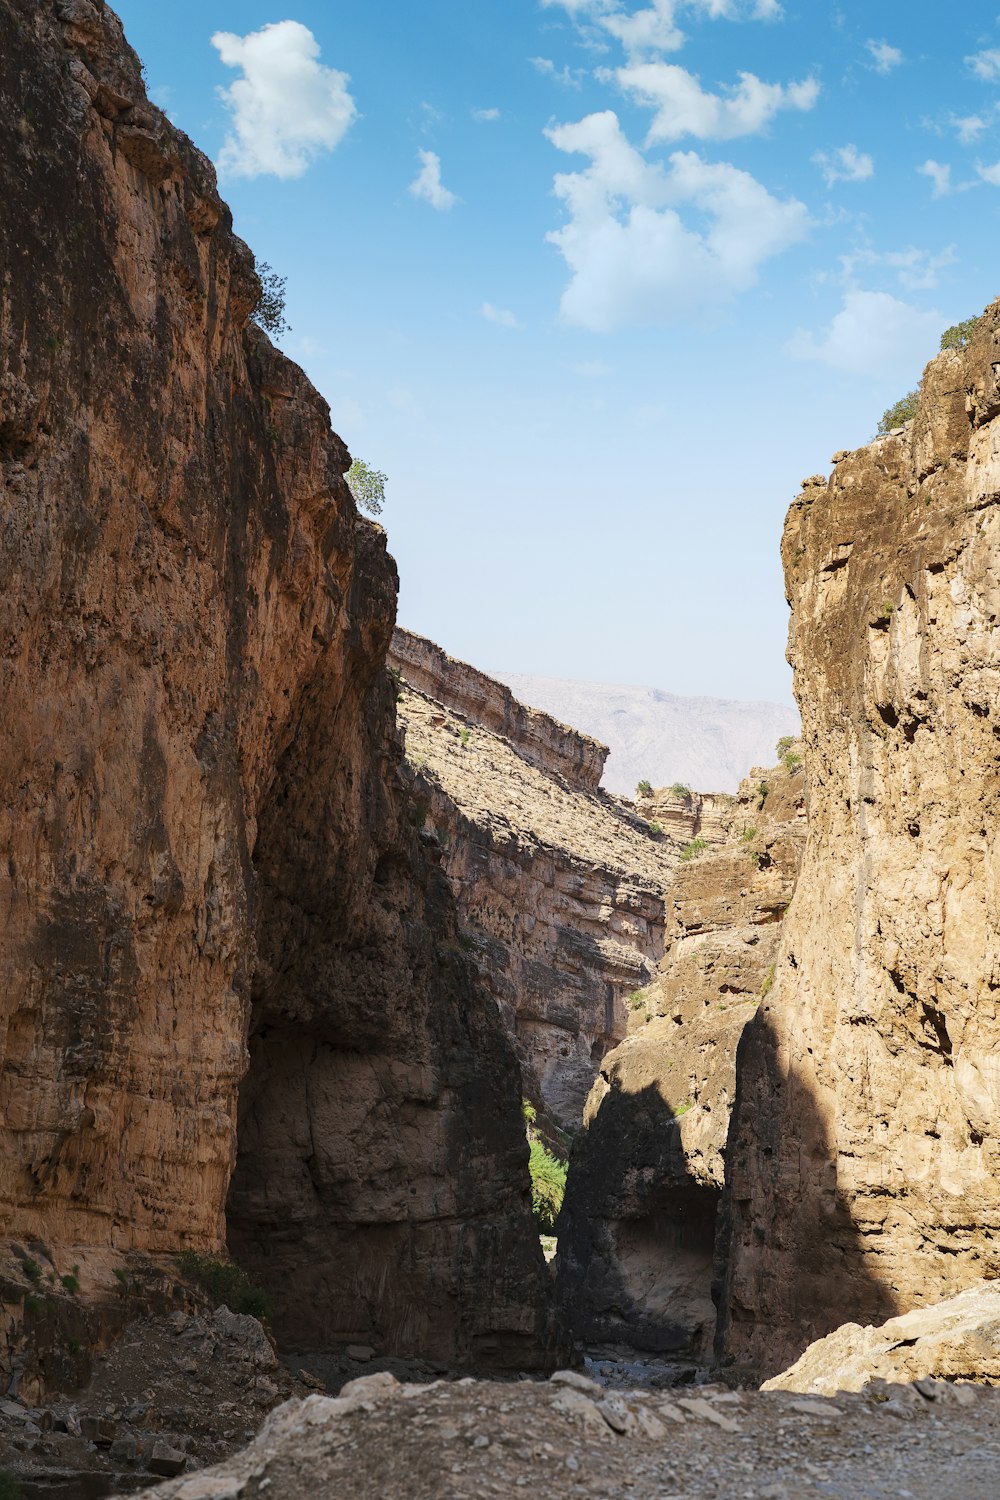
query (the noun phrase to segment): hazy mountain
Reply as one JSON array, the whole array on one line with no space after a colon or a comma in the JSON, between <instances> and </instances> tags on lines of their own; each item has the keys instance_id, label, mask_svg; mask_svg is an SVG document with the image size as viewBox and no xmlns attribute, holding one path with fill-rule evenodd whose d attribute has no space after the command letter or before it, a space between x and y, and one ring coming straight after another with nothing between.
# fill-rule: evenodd
<instances>
[{"instance_id":1,"label":"hazy mountain","mask_svg":"<svg viewBox=\"0 0 1000 1500\"><path fill-rule=\"evenodd\" d=\"M495 673L496 679L508 685L520 700L600 739L611 749L602 784L610 790L632 796L640 778L658 787L680 781L699 791L733 791L753 765L770 765L776 760L775 743L781 736L799 733L798 711L780 704L678 696L654 688L574 681L519 674Z\"/></svg>"}]
</instances>

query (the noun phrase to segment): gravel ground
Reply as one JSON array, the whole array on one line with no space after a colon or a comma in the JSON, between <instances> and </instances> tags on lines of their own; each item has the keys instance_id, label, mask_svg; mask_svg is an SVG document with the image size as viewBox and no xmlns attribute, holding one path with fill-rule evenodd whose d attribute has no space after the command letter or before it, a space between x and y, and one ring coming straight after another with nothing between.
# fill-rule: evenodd
<instances>
[{"instance_id":1,"label":"gravel ground","mask_svg":"<svg viewBox=\"0 0 1000 1500\"><path fill-rule=\"evenodd\" d=\"M347 1384L338 1399L317 1396L291 1401L271 1414L252 1446L208 1471L181 1476L146 1495L152 1500L314 1500L328 1496L364 1500L470 1500L526 1491L552 1500L626 1496L641 1500L819 1500L996 1500L1000 1492L1000 1392L973 1385L922 1382L925 1395L913 1386L874 1385L865 1392L827 1399L702 1387L685 1392L609 1391L577 1374L515 1385L474 1381L400 1386L385 1372Z\"/></svg>"}]
</instances>

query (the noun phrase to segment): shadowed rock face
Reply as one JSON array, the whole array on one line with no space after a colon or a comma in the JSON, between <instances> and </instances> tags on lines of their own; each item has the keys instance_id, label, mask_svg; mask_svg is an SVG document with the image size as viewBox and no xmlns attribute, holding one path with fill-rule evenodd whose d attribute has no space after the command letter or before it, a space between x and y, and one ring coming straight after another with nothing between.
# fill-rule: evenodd
<instances>
[{"instance_id":1,"label":"shadowed rock face","mask_svg":"<svg viewBox=\"0 0 1000 1500\"><path fill-rule=\"evenodd\" d=\"M328 407L299 371L247 322L258 291L251 255L234 235L209 162L149 104L117 18L98 0L0 0L0 141L8 167L0 229L0 631L5 730L0 738L0 1046L0 1226L11 1236L118 1250L221 1249L230 1176L232 1244L275 1295L278 1328L300 1340L364 1336L393 1350L524 1360L537 1329L542 1270L528 1215L517 1067L490 1003L458 948L448 885L423 858L402 774L386 660L397 584L381 531L358 518L343 475L350 456L330 429Z\"/></svg>"},{"instance_id":2,"label":"shadowed rock face","mask_svg":"<svg viewBox=\"0 0 1000 1500\"><path fill-rule=\"evenodd\" d=\"M868 1322L946 1297L996 1269L1000 1254L1000 1007L1000 918L996 831L999 807L997 631L1000 620L1000 312L991 306L965 352L941 354L926 371L915 422L837 461L831 480L809 479L788 514L783 545L787 589L793 608L790 648L801 711L810 795L809 835L800 881L784 930L774 989L745 1040L731 1156L729 1267L723 1305L723 1353L772 1373L845 1319Z\"/></svg>"},{"instance_id":3,"label":"shadowed rock face","mask_svg":"<svg viewBox=\"0 0 1000 1500\"><path fill-rule=\"evenodd\" d=\"M727 1134L735 1090L739 1039L772 982L782 917L793 893L805 834L804 777L794 757L789 766L754 771L726 808L721 845L679 865L667 895L666 952L655 979L635 1002L628 1038L605 1058L585 1110L585 1128L574 1142L565 1203L558 1225L557 1291L560 1314L570 1335L586 1342L607 1341L704 1360L711 1354L715 1324L712 1290L717 1216L724 1179Z\"/></svg>"}]
</instances>

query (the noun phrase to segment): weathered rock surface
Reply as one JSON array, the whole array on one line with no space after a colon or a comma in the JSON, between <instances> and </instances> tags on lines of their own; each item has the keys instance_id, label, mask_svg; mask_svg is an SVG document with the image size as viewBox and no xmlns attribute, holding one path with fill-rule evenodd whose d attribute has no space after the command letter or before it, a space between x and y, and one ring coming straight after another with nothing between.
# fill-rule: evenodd
<instances>
[{"instance_id":1,"label":"weathered rock surface","mask_svg":"<svg viewBox=\"0 0 1000 1500\"><path fill-rule=\"evenodd\" d=\"M248 320L259 290L250 253L234 235L209 162L145 98L138 62L103 0L0 0L0 143L7 167L0 230L0 643L0 686L7 712L0 744L0 1047L0 1231L62 1251L219 1249L227 1232L235 1252L274 1293L278 1329L304 1343L343 1339L483 1360L538 1358L538 1297L544 1271L531 1233L517 1066L490 1001L458 947L449 886L421 853L395 730L392 682L385 670L397 581L379 529L358 517L343 474L349 458L320 395Z\"/></svg>"},{"instance_id":2,"label":"weathered rock surface","mask_svg":"<svg viewBox=\"0 0 1000 1500\"><path fill-rule=\"evenodd\" d=\"M778 738L800 732L797 711L781 704L679 696L655 688L501 673L500 678L521 700L582 729L611 748L602 783L609 790L629 797L641 779L665 786L677 781L696 787L711 787L733 794L752 766L768 760Z\"/></svg>"},{"instance_id":3,"label":"weathered rock surface","mask_svg":"<svg viewBox=\"0 0 1000 1500\"><path fill-rule=\"evenodd\" d=\"M945 1301L896 1317L877 1328L848 1323L810 1346L793 1366L765 1383L764 1389L834 1395L841 1390L860 1391L874 1381L896 1383L963 1380L1000 1384L1000 1285L982 1282ZM923 1393L932 1399L933 1385Z\"/></svg>"},{"instance_id":4,"label":"weathered rock surface","mask_svg":"<svg viewBox=\"0 0 1000 1500\"><path fill-rule=\"evenodd\" d=\"M376 1376L355 1381L335 1399L315 1397L289 1402L271 1414L254 1443L227 1461L144 1492L140 1500L252 1500L265 1495L294 1500L345 1494L364 1500L476 1500L524 1491L562 1500L630 1495L643 1500L696 1497L712 1500L874 1500L939 1500L943 1494L969 1500L994 1500L1000 1437L1000 1392L968 1386L944 1386L938 1399L926 1399L913 1390L885 1401L846 1392L835 1401L781 1393L736 1393L714 1386L678 1392L614 1391L550 1382L396 1385Z\"/></svg>"},{"instance_id":5,"label":"weathered rock surface","mask_svg":"<svg viewBox=\"0 0 1000 1500\"><path fill-rule=\"evenodd\" d=\"M810 828L801 877L784 929L774 988L744 1039L731 1167L731 1228L721 1345L727 1356L773 1373L845 1319L868 1323L946 1297L1000 1268L1000 887L997 864L1000 588L1000 307L992 305L964 351L943 353L927 367L914 422L839 460L830 479L811 478L789 511L782 549L792 613L790 652L803 722Z\"/></svg>"},{"instance_id":6,"label":"weathered rock surface","mask_svg":"<svg viewBox=\"0 0 1000 1500\"><path fill-rule=\"evenodd\" d=\"M591 737L517 700L506 686L466 663L451 657L432 641L397 627L393 633L388 659L389 668L403 677L410 686L511 744L521 758L550 775L561 777L574 789L591 792L598 789L608 752L607 747Z\"/></svg>"},{"instance_id":7,"label":"weathered rock surface","mask_svg":"<svg viewBox=\"0 0 1000 1500\"><path fill-rule=\"evenodd\" d=\"M635 1001L629 1038L606 1057L585 1109L586 1130L574 1142L565 1204L558 1225L557 1295L561 1313L570 1335L584 1342L606 1341L698 1359L710 1355L716 1321L712 1295L714 1245L740 1037L773 980L782 917L793 893L805 834L804 777L795 751L786 766L752 772L726 810L725 843L678 865L668 897L667 951L654 982Z\"/></svg>"},{"instance_id":8,"label":"weathered rock surface","mask_svg":"<svg viewBox=\"0 0 1000 1500\"><path fill-rule=\"evenodd\" d=\"M544 1113L540 1123L570 1134L579 1127L584 1102L602 1058L627 1033L628 996L647 982L663 952L666 892L680 850L702 825L703 798L645 798L638 808L591 788L599 777L600 756L586 777L578 770L590 741L543 715L522 708L500 684L398 630L393 655L401 675L398 711L418 789L426 838L440 840L442 866L454 890L462 922L462 942L474 956L519 1051L526 1094ZM654 833L652 811L664 803L674 810L669 827ZM421 686L410 686L411 671Z\"/></svg>"}]
</instances>

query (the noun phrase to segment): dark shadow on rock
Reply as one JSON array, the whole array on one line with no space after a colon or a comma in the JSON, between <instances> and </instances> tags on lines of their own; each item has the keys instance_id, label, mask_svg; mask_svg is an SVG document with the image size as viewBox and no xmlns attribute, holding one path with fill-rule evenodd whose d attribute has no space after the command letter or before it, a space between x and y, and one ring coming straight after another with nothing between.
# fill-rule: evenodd
<instances>
[{"instance_id":1,"label":"dark shadow on rock","mask_svg":"<svg viewBox=\"0 0 1000 1500\"><path fill-rule=\"evenodd\" d=\"M719 1309L716 1342L717 1362L763 1380L792 1364L809 1344L845 1323L880 1324L901 1310L892 1288L879 1280L847 1197L839 1185L833 1122L824 1116L811 1083L802 1070L791 1065L771 1006L763 1007L743 1031L737 1054L737 1089L727 1145L726 1178L717 1236L715 1294Z\"/></svg>"},{"instance_id":2,"label":"dark shadow on rock","mask_svg":"<svg viewBox=\"0 0 1000 1500\"><path fill-rule=\"evenodd\" d=\"M259 880L258 967L254 980L249 1069L241 1091L237 1159L227 1210L229 1242L235 1257L272 1295L278 1339L302 1351L356 1342L402 1358L424 1356L476 1367L543 1367L552 1362L549 1285L531 1215L519 1071L492 1004L457 940L454 904L446 879L421 850L417 813L407 795L399 746L383 739L392 686L385 681L328 684L304 707L296 738L279 765L262 814L254 857Z\"/></svg>"},{"instance_id":3,"label":"dark shadow on rock","mask_svg":"<svg viewBox=\"0 0 1000 1500\"><path fill-rule=\"evenodd\" d=\"M681 1358L701 1358L710 1354L714 1325L711 1285L718 1190L691 1175L683 1148L679 1121L653 1084L630 1095L613 1082L594 1119L574 1140L563 1208L558 1221L557 1310L565 1334L576 1343L608 1342Z\"/></svg>"}]
</instances>

